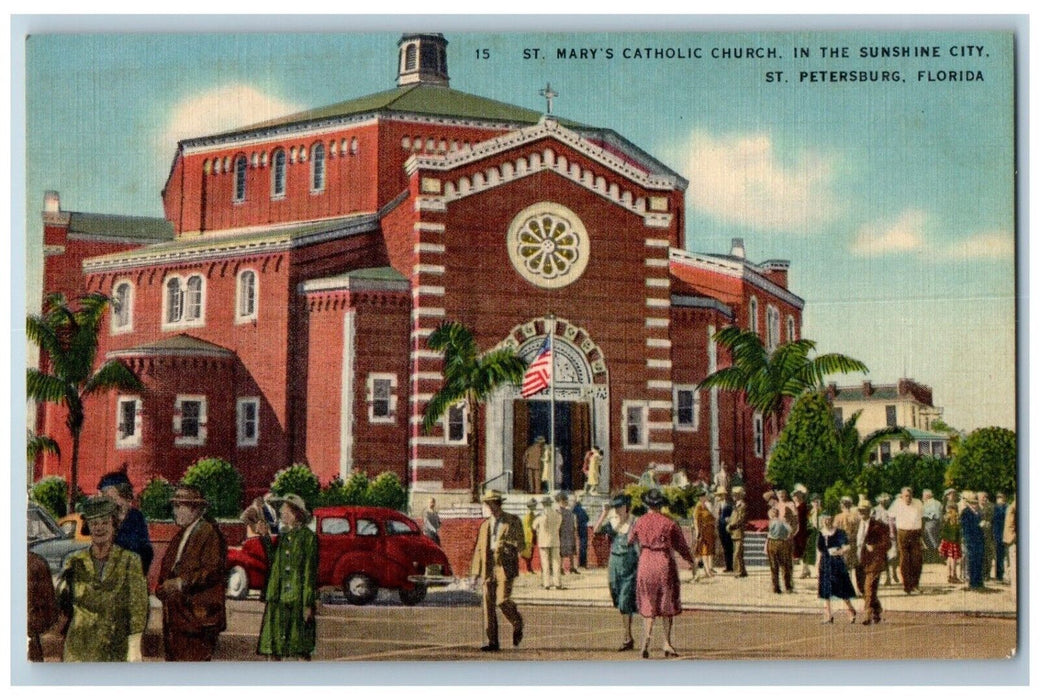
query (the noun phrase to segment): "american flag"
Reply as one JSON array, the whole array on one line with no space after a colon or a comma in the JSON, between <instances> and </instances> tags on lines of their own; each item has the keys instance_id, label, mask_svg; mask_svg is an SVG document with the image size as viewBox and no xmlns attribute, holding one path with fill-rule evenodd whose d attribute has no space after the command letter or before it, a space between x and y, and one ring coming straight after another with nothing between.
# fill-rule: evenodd
<instances>
[{"instance_id":1,"label":"american flag","mask_svg":"<svg viewBox=\"0 0 1040 700\"><path fill-rule=\"evenodd\" d=\"M525 398L533 396L549 386L552 366L552 354L550 337L548 334L537 355L528 367L523 377L521 394Z\"/></svg>"}]
</instances>

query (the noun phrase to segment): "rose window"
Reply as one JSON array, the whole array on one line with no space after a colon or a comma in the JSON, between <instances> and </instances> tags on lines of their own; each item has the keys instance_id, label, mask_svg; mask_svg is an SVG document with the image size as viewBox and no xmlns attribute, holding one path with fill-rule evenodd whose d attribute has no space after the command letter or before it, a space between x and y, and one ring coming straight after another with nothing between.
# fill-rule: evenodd
<instances>
[{"instance_id":1,"label":"rose window","mask_svg":"<svg viewBox=\"0 0 1040 700\"><path fill-rule=\"evenodd\" d=\"M560 205L545 203L526 208L514 219L509 229L508 240L510 258L515 268L523 277L537 286L555 288L566 286L581 276L588 261L588 237L583 225L576 215Z\"/></svg>"}]
</instances>

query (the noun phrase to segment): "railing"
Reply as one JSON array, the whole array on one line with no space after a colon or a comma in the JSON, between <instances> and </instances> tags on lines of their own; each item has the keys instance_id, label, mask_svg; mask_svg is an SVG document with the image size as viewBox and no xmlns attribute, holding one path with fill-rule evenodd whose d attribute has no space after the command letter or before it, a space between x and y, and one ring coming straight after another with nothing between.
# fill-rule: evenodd
<instances>
[{"instance_id":1,"label":"railing","mask_svg":"<svg viewBox=\"0 0 1040 700\"><path fill-rule=\"evenodd\" d=\"M508 493L510 490L510 486L512 482L512 470L506 470L501 473L484 481L480 485L480 491L484 492L489 484L504 477L508 477L506 485L502 490Z\"/></svg>"}]
</instances>

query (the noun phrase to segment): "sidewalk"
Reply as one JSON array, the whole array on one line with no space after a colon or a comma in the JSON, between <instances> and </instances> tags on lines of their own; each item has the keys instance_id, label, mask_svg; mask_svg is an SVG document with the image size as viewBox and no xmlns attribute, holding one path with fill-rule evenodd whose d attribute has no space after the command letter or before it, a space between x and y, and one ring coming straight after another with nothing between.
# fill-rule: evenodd
<instances>
[{"instance_id":1,"label":"sidewalk","mask_svg":"<svg viewBox=\"0 0 1040 700\"><path fill-rule=\"evenodd\" d=\"M712 578L692 582L690 569L680 564L681 600L684 608L724 611L797 613L818 612L823 602L817 597L817 582L815 578L799 579L796 572L794 593L773 594L768 569L757 567L748 569L749 577L741 578L719 572ZM920 583L921 593L906 595L899 584L880 587L879 597L884 610L903 612L942 612L1012 617L1016 616L1016 602L1010 585L990 581L985 591L970 591L962 584L947 584L945 564L924 564ZM541 586L541 573L522 573L514 583L513 599L521 605L540 605L611 606L605 568L584 570L578 575L563 575L564 590L546 590ZM856 604L857 608L863 603L860 599Z\"/></svg>"}]
</instances>

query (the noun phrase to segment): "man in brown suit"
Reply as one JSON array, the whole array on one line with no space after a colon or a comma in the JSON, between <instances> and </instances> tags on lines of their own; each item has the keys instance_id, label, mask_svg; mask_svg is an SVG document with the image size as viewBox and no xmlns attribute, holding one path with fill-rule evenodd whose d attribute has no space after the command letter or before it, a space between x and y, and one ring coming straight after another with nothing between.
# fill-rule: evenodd
<instances>
[{"instance_id":1,"label":"man in brown suit","mask_svg":"<svg viewBox=\"0 0 1040 700\"><path fill-rule=\"evenodd\" d=\"M880 624L882 608L878 596L878 588L881 575L887 568L887 553L891 542L888 524L870 517L871 505L869 500L863 499L858 505L860 519L857 525L855 539L851 541L858 553L858 566L856 570L856 578L864 598L863 625Z\"/></svg>"},{"instance_id":2,"label":"man in brown suit","mask_svg":"<svg viewBox=\"0 0 1040 700\"><path fill-rule=\"evenodd\" d=\"M177 487L172 499L174 520L181 529L169 544L161 563L156 594L162 603L165 658L170 661L211 661L220 632L226 629L225 597L226 547L224 539L213 520L204 516L208 503L197 488L181 484Z\"/></svg>"},{"instance_id":3,"label":"man in brown suit","mask_svg":"<svg viewBox=\"0 0 1040 700\"><path fill-rule=\"evenodd\" d=\"M545 448L545 438L541 436L537 436L534 443L528 446L524 451L522 460L525 477L525 485L529 493L537 494L541 492L542 453Z\"/></svg>"},{"instance_id":4,"label":"man in brown suit","mask_svg":"<svg viewBox=\"0 0 1040 700\"><path fill-rule=\"evenodd\" d=\"M727 522L726 528L729 533L733 543L732 566L735 577L747 577L744 555L744 531L747 520L747 506L744 499L746 490L741 486L734 486L731 491L735 502Z\"/></svg>"},{"instance_id":5,"label":"man in brown suit","mask_svg":"<svg viewBox=\"0 0 1040 700\"><path fill-rule=\"evenodd\" d=\"M487 491L482 499L492 513L480 526L471 565L470 576L481 579L483 598L483 613L488 643L481 647L482 651L495 652L500 649L499 643L497 609L501 610L513 628L512 643L518 647L523 635L523 620L511 595L513 583L519 572L518 552L526 546L522 522L518 517L504 511L502 507L503 497L497 490Z\"/></svg>"}]
</instances>

